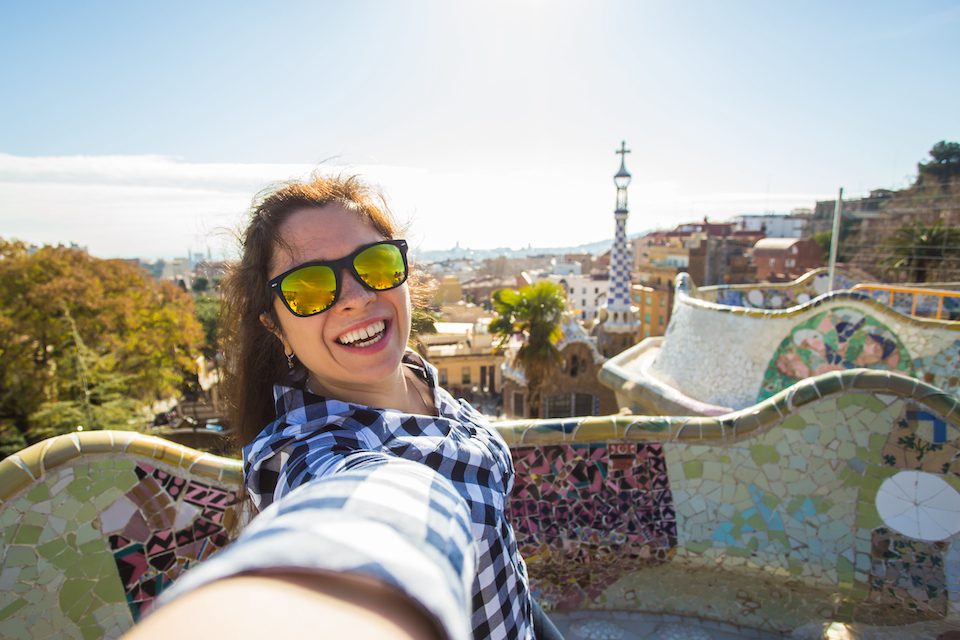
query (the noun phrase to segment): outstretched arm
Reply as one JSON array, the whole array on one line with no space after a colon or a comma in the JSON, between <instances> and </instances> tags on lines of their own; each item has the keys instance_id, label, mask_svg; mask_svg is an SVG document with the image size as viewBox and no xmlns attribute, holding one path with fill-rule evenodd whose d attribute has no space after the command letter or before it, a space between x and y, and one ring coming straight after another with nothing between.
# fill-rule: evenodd
<instances>
[{"instance_id":1,"label":"outstretched arm","mask_svg":"<svg viewBox=\"0 0 960 640\"><path fill-rule=\"evenodd\" d=\"M186 637L208 638L217 637L266 639L303 637L307 630L318 637L365 639L439 639L445 637L432 619L407 596L381 583L361 580L346 574L314 574L278 573L239 576L208 584L160 609L131 630L125 637L131 640L167 640Z\"/></svg>"},{"instance_id":2,"label":"outstretched arm","mask_svg":"<svg viewBox=\"0 0 960 640\"><path fill-rule=\"evenodd\" d=\"M182 636L188 623L192 635L202 633L197 624L207 625L219 637L263 638L290 631L298 638L306 630L327 637L371 637L452 638L465 640L470 637L470 593L475 570L475 551L466 504L448 481L424 465L385 456L383 460L312 482L298 488L259 515L236 543L187 573L162 597L159 609L134 628L130 639Z\"/></svg>"}]
</instances>

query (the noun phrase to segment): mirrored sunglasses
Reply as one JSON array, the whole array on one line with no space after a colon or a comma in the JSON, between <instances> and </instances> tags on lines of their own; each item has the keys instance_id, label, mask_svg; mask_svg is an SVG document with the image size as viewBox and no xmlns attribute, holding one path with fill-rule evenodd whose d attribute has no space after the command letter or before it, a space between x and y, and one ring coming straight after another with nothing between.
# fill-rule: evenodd
<instances>
[{"instance_id":1,"label":"mirrored sunglasses","mask_svg":"<svg viewBox=\"0 0 960 640\"><path fill-rule=\"evenodd\" d=\"M333 261L314 261L299 265L269 280L269 288L277 294L291 313L299 317L307 317L321 313L331 308L336 302L342 289L342 273L347 269L361 285L372 291L385 291L401 286L408 278L407 245L405 240L395 239L377 242L362 246L349 255Z\"/></svg>"}]
</instances>

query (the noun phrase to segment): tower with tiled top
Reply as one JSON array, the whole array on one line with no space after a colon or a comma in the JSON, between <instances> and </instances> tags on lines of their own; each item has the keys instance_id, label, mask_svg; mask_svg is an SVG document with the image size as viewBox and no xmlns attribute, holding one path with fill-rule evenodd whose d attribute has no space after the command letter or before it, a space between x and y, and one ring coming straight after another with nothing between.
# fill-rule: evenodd
<instances>
[{"instance_id":1,"label":"tower with tiled top","mask_svg":"<svg viewBox=\"0 0 960 640\"><path fill-rule=\"evenodd\" d=\"M640 325L638 310L631 302L631 273L632 257L626 234L626 224L628 216L627 189L631 180L631 175L625 167L625 155L631 151L627 149L624 141L616 152L621 158L621 165L614 177L617 193L615 215L615 233L610 262L608 295L605 309L598 328L598 341L601 350L607 358L634 344L638 336Z\"/></svg>"}]
</instances>

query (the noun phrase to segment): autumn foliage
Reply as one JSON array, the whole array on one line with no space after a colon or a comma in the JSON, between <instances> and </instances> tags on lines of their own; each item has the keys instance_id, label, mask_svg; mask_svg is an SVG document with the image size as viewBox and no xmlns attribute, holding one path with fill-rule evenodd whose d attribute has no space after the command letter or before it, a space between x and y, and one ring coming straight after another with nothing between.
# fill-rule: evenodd
<instances>
[{"instance_id":1,"label":"autumn foliage","mask_svg":"<svg viewBox=\"0 0 960 640\"><path fill-rule=\"evenodd\" d=\"M203 331L195 317L191 296L170 282L157 282L135 265L123 261L97 259L80 250L62 247L43 247L31 253L24 244L0 239L0 445L7 453L33 441L78 428L135 428L143 423L150 403L174 395L195 369L194 361L203 339Z\"/></svg>"}]
</instances>

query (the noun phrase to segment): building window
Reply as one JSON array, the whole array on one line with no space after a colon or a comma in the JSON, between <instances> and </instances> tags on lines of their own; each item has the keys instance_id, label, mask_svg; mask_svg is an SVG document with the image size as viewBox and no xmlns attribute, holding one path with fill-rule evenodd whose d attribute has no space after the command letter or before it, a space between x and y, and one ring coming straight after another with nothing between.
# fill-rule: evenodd
<instances>
[{"instance_id":1,"label":"building window","mask_svg":"<svg viewBox=\"0 0 960 640\"><path fill-rule=\"evenodd\" d=\"M587 306L587 302L586 299L582 299L582 303L581 305L582 307L586 307Z\"/></svg>"},{"instance_id":2,"label":"building window","mask_svg":"<svg viewBox=\"0 0 960 640\"><path fill-rule=\"evenodd\" d=\"M651 315L648 311L648 313L645 313L644 320L645 324L649 325L651 322Z\"/></svg>"},{"instance_id":3,"label":"building window","mask_svg":"<svg viewBox=\"0 0 960 640\"><path fill-rule=\"evenodd\" d=\"M548 397L546 405L546 413L545 418L554 418L571 417L572 413L572 401L571 394L561 394Z\"/></svg>"},{"instance_id":4,"label":"building window","mask_svg":"<svg viewBox=\"0 0 960 640\"><path fill-rule=\"evenodd\" d=\"M591 415L595 415L596 411L596 397L590 394L576 393L574 396L574 415L580 416Z\"/></svg>"},{"instance_id":5,"label":"building window","mask_svg":"<svg viewBox=\"0 0 960 640\"><path fill-rule=\"evenodd\" d=\"M570 364L569 373L572 378L577 375L579 371L579 360L577 356L573 355L571 359Z\"/></svg>"},{"instance_id":6,"label":"building window","mask_svg":"<svg viewBox=\"0 0 960 640\"><path fill-rule=\"evenodd\" d=\"M524 406L524 395L519 392L513 392L513 412L515 416L520 417L525 417Z\"/></svg>"},{"instance_id":7,"label":"building window","mask_svg":"<svg viewBox=\"0 0 960 640\"><path fill-rule=\"evenodd\" d=\"M646 297L646 305L651 306L652 304L652 296L648 295Z\"/></svg>"},{"instance_id":8,"label":"building window","mask_svg":"<svg viewBox=\"0 0 960 640\"><path fill-rule=\"evenodd\" d=\"M659 325L662 326L664 325L664 316L660 315L659 318Z\"/></svg>"},{"instance_id":9,"label":"building window","mask_svg":"<svg viewBox=\"0 0 960 640\"><path fill-rule=\"evenodd\" d=\"M596 396L591 394L579 393L567 393L551 396L547 399L546 406L546 418L560 418L578 416L586 416L595 415L597 407Z\"/></svg>"},{"instance_id":10,"label":"building window","mask_svg":"<svg viewBox=\"0 0 960 640\"><path fill-rule=\"evenodd\" d=\"M465 385L471 384L471 372L470 367L462 367L461 383Z\"/></svg>"},{"instance_id":11,"label":"building window","mask_svg":"<svg viewBox=\"0 0 960 640\"><path fill-rule=\"evenodd\" d=\"M439 368L438 371L439 382L440 386L444 387L448 384L447 369L445 368Z\"/></svg>"},{"instance_id":12,"label":"building window","mask_svg":"<svg viewBox=\"0 0 960 640\"><path fill-rule=\"evenodd\" d=\"M595 289L594 293L597 294L599 293L599 287L595 287Z\"/></svg>"},{"instance_id":13,"label":"building window","mask_svg":"<svg viewBox=\"0 0 960 640\"><path fill-rule=\"evenodd\" d=\"M789 267L793 267L797 264L796 263L795 259L789 258L791 259L786 259L785 264L786 267L791 268Z\"/></svg>"}]
</instances>

